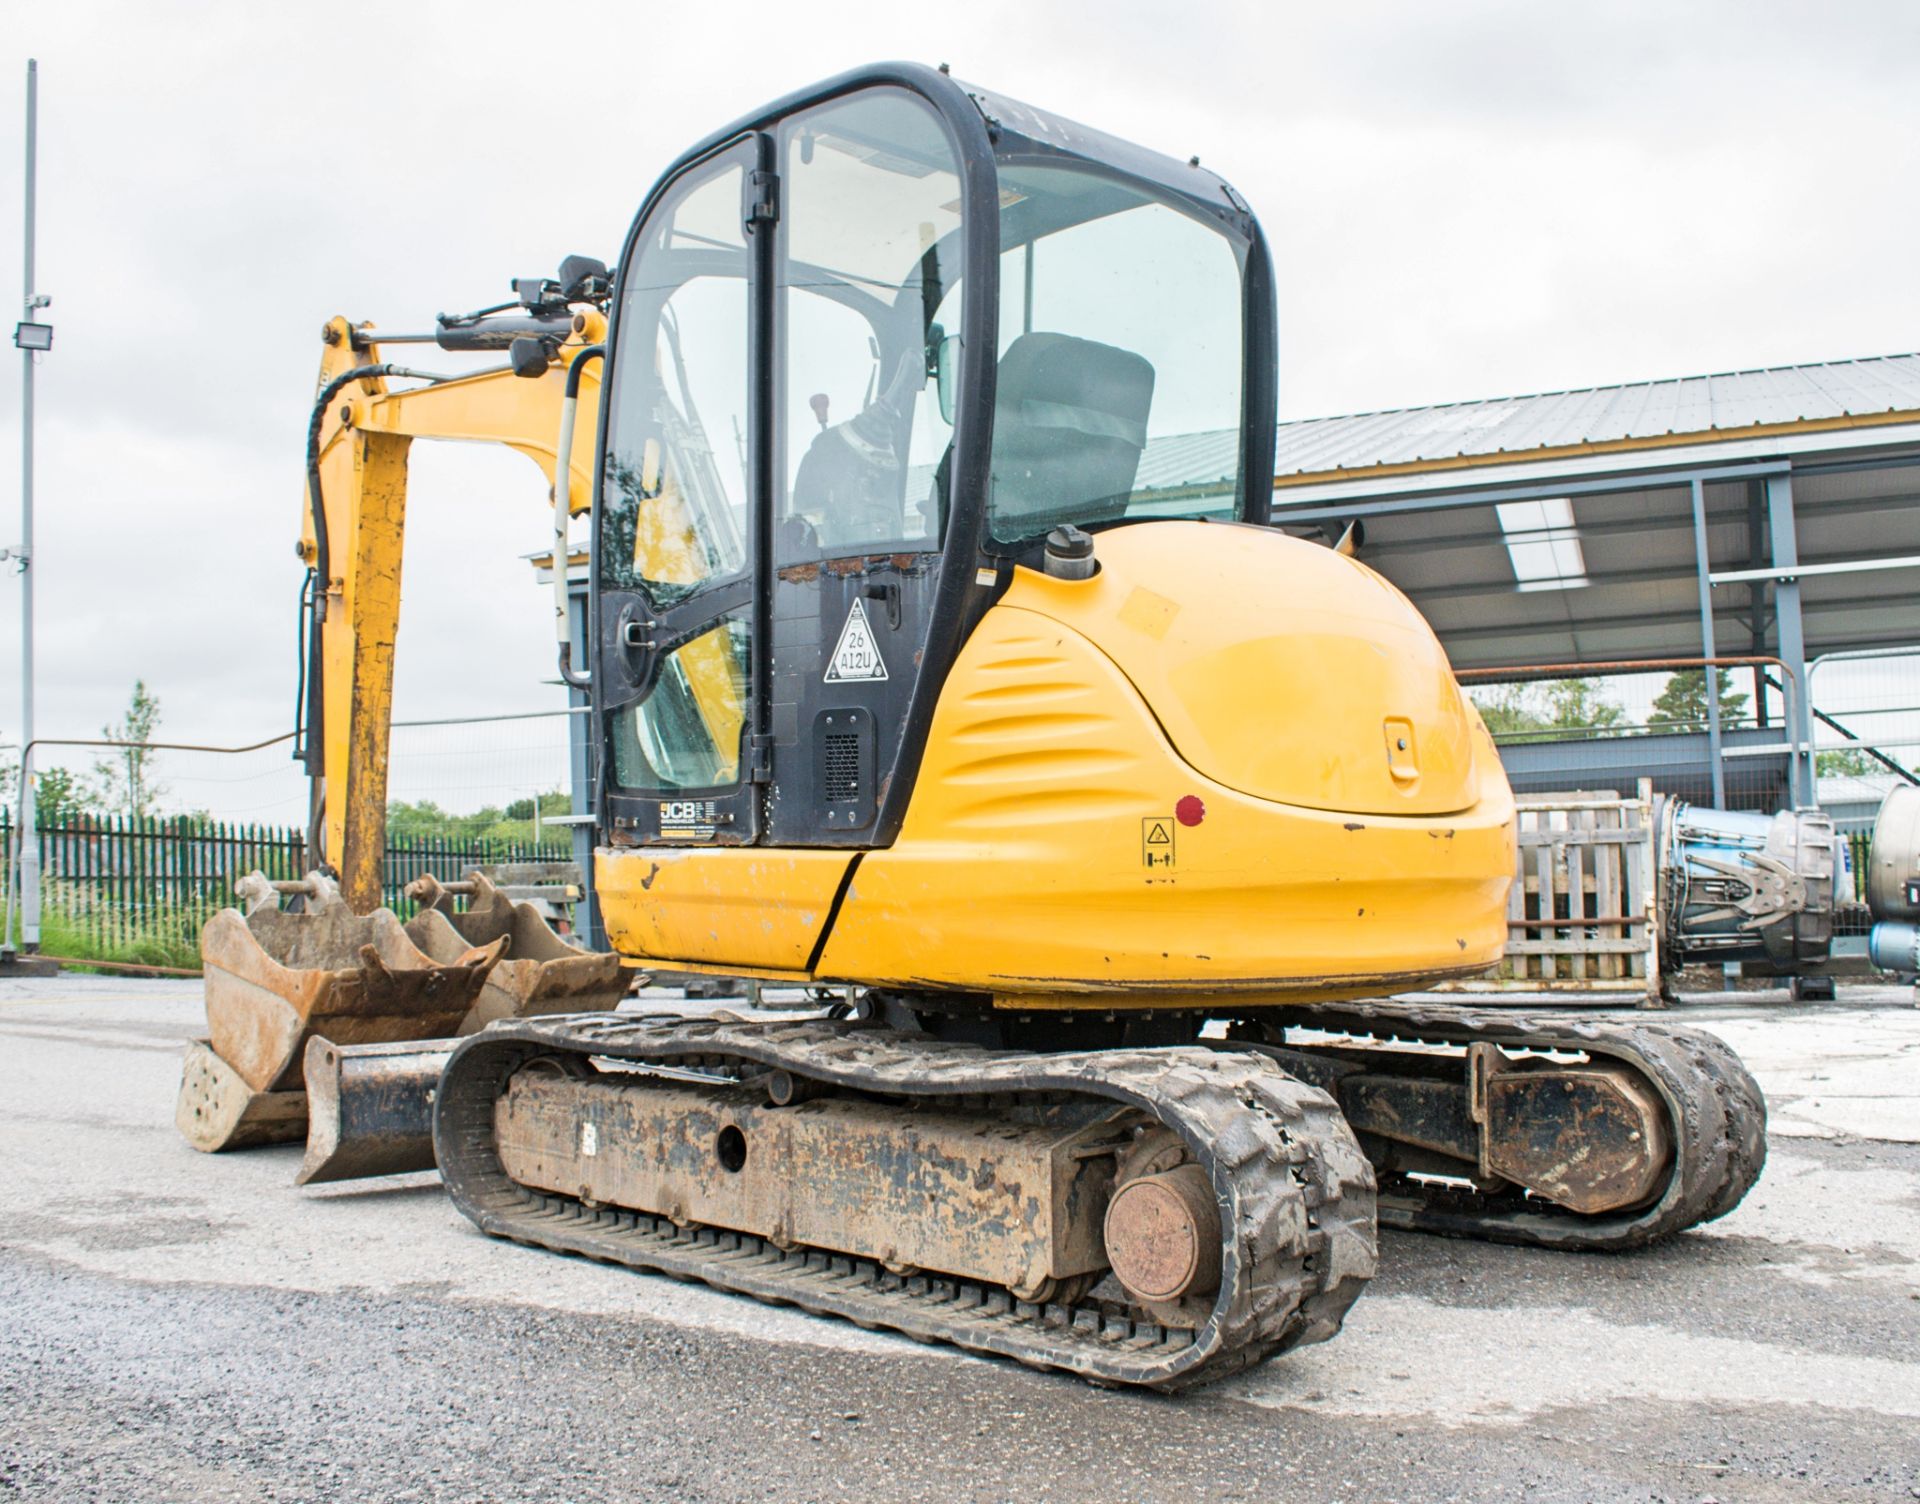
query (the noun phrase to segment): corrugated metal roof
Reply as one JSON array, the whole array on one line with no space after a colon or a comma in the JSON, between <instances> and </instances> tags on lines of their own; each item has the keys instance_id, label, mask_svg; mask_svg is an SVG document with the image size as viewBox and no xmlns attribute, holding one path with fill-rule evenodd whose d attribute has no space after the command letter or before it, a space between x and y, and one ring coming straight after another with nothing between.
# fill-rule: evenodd
<instances>
[{"instance_id":1,"label":"corrugated metal roof","mask_svg":"<svg viewBox=\"0 0 1920 1504\"><path fill-rule=\"evenodd\" d=\"M1755 429L1882 420L1886 415L1920 412L1920 353L1817 364L1798 365L1291 422L1280 425L1275 469L1281 483L1291 477L1474 460L1537 458L1539 453L1668 443L1685 434L1704 442L1739 437Z\"/></svg>"},{"instance_id":2,"label":"corrugated metal roof","mask_svg":"<svg viewBox=\"0 0 1920 1504\"><path fill-rule=\"evenodd\" d=\"M1148 438L1134 482L1135 491L1220 483L1231 489L1239 464L1239 431L1234 428Z\"/></svg>"}]
</instances>

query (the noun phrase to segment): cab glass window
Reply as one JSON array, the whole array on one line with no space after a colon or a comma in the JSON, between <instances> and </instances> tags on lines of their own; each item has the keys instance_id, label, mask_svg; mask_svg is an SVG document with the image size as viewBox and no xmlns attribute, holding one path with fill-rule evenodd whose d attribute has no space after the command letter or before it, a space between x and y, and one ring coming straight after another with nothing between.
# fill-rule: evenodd
<instances>
[{"instance_id":1,"label":"cab glass window","mask_svg":"<svg viewBox=\"0 0 1920 1504\"><path fill-rule=\"evenodd\" d=\"M747 457L749 265L742 226L743 152L691 172L651 219L645 243L635 246L624 282L621 338L617 347L600 514L598 566L602 590L641 590L658 610L747 571L750 530Z\"/></svg>"},{"instance_id":2,"label":"cab glass window","mask_svg":"<svg viewBox=\"0 0 1920 1504\"><path fill-rule=\"evenodd\" d=\"M782 215L777 298L780 463L776 466L775 564L868 553L935 550L944 522L944 457L951 439L930 374L944 328L956 326L960 310L961 192L956 157L939 120L926 105L903 91L875 88L797 117L781 126Z\"/></svg>"},{"instance_id":3,"label":"cab glass window","mask_svg":"<svg viewBox=\"0 0 1920 1504\"><path fill-rule=\"evenodd\" d=\"M655 686L643 701L613 714L612 737L615 783L623 789L655 793L710 789L738 781L742 739L747 722L747 653L750 626L745 613L734 613L668 654L661 663Z\"/></svg>"},{"instance_id":4,"label":"cab glass window","mask_svg":"<svg viewBox=\"0 0 1920 1504\"><path fill-rule=\"evenodd\" d=\"M1085 526L1137 517L1232 517L1240 514L1243 345L1242 244L1222 229L1134 187L1086 170L1002 163L1000 324L989 507L989 532L1002 543L1031 539L1064 522Z\"/></svg>"}]
</instances>

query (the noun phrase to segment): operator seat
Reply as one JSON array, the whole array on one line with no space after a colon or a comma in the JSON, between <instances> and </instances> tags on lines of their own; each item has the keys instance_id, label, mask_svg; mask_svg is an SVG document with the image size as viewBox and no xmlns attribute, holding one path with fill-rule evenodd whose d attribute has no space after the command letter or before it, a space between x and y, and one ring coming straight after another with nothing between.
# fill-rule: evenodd
<instances>
[{"instance_id":1,"label":"operator seat","mask_svg":"<svg viewBox=\"0 0 1920 1504\"><path fill-rule=\"evenodd\" d=\"M1001 536L1033 536L1065 522L1084 526L1123 517L1136 479L1155 382L1153 364L1134 352L1065 334L1033 331L1017 337L998 361L992 465L993 509Z\"/></svg>"}]
</instances>

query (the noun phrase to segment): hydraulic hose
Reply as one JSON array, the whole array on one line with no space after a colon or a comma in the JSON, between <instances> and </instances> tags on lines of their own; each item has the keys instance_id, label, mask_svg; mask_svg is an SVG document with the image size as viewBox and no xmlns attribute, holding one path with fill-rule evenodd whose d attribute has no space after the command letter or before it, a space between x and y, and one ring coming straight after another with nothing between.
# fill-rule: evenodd
<instances>
[{"instance_id":1,"label":"hydraulic hose","mask_svg":"<svg viewBox=\"0 0 1920 1504\"><path fill-rule=\"evenodd\" d=\"M376 377L394 377L434 381L442 378L389 363L356 366L332 378L319 392L310 419L306 453L309 508L315 541L313 606L309 629L304 737L305 767L310 777L320 778L325 772L323 631L331 582L329 537L320 481L320 433L329 404L339 391L353 382Z\"/></svg>"},{"instance_id":2,"label":"hydraulic hose","mask_svg":"<svg viewBox=\"0 0 1920 1504\"><path fill-rule=\"evenodd\" d=\"M590 689L591 674L578 672L573 665L568 580L571 460L579 389L586 361L605 356L605 345L597 344L578 350L569 363L561 412L555 471L553 527L553 576L559 671L564 682L572 689L584 691Z\"/></svg>"}]
</instances>

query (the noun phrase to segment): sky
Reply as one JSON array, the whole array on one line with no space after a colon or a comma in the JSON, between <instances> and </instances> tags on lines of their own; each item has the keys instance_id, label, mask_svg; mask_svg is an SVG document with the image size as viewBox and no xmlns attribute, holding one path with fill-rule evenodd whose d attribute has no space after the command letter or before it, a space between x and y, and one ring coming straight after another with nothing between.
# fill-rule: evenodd
<instances>
[{"instance_id":1,"label":"sky","mask_svg":"<svg viewBox=\"0 0 1920 1504\"><path fill-rule=\"evenodd\" d=\"M161 696L167 736L206 742L257 741L291 726L302 452L323 321L337 313L399 329L507 297L509 277L547 273L570 251L612 258L647 186L684 146L766 100L864 61L950 62L955 75L1221 171L1262 216L1277 266L1282 417L1301 417L1920 349L1920 8L1909 3L1292 3L928 3L765 5L406 3L341 11L273 4L0 0L0 280L18 289L25 59L41 64L39 290L51 295L57 345L37 368L38 732L87 737L121 710L136 676ZM524 561L549 526L543 479L525 459L481 446L414 446L396 698L403 719L552 707L550 606ZM20 361L9 349L0 404L0 542L16 538ZM18 739L19 583L0 574L0 740Z\"/></svg>"}]
</instances>

